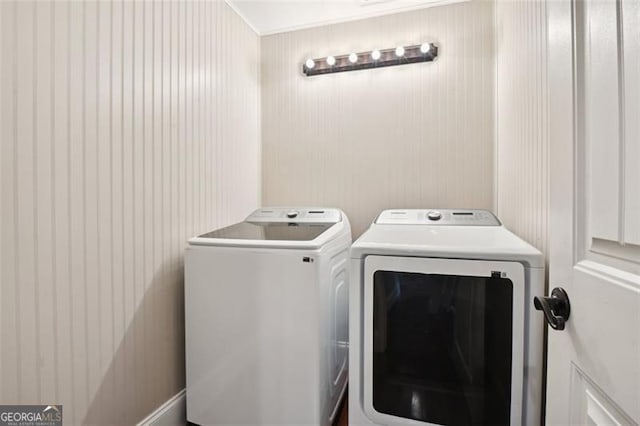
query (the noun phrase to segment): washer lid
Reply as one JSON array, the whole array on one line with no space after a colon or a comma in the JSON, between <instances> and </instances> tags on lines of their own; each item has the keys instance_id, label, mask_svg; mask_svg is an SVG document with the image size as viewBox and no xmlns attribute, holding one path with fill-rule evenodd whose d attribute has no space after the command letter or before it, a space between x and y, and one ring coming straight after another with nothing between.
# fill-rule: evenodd
<instances>
[{"instance_id":1,"label":"washer lid","mask_svg":"<svg viewBox=\"0 0 640 426\"><path fill-rule=\"evenodd\" d=\"M311 249L318 248L330 240L345 233L350 233L350 227L343 220L341 211L337 209L317 208L280 207L276 208L265 208L256 210L242 222L203 234L189 240L189 244L194 245L271 248L298 248Z\"/></svg>"},{"instance_id":2,"label":"washer lid","mask_svg":"<svg viewBox=\"0 0 640 426\"><path fill-rule=\"evenodd\" d=\"M275 241L312 241L332 226L334 225L330 223L325 224L303 223L269 222L251 222L245 221L201 235L197 238L229 239L244 240Z\"/></svg>"}]
</instances>

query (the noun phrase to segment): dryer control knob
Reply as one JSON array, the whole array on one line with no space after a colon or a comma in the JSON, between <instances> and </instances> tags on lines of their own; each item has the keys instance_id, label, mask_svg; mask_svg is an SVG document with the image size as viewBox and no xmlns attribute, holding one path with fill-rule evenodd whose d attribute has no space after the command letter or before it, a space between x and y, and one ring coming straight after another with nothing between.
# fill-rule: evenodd
<instances>
[{"instance_id":1,"label":"dryer control knob","mask_svg":"<svg viewBox=\"0 0 640 426\"><path fill-rule=\"evenodd\" d=\"M431 211L427 213L427 215L428 219L432 221L437 221L441 219L442 215L440 212L436 211Z\"/></svg>"},{"instance_id":2,"label":"dryer control knob","mask_svg":"<svg viewBox=\"0 0 640 426\"><path fill-rule=\"evenodd\" d=\"M288 211L286 214L288 218L296 218L298 216L299 212L294 210L290 210L292 211Z\"/></svg>"}]
</instances>

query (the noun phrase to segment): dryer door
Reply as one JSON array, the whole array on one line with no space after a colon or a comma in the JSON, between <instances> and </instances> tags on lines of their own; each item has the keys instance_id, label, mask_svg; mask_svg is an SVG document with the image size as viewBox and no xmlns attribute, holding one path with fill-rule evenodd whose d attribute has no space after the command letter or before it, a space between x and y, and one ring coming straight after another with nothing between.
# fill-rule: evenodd
<instances>
[{"instance_id":1,"label":"dryer door","mask_svg":"<svg viewBox=\"0 0 640 426\"><path fill-rule=\"evenodd\" d=\"M392 424L402 420L403 424L464 425L507 424L516 425L521 423L523 390L524 320L525 302L524 293L524 268L520 263L510 262L370 256L365 259L364 306L364 409L369 419L380 424Z\"/></svg>"}]
</instances>

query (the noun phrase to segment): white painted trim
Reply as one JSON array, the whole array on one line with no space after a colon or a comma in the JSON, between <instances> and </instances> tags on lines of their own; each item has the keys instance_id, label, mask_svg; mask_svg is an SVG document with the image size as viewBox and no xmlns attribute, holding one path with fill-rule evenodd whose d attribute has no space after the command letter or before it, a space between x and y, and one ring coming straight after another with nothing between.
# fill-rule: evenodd
<instances>
[{"instance_id":1,"label":"white painted trim","mask_svg":"<svg viewBox=\"0 0 640 426\"><path fill-rule=\"evenodd\" d=\"M330 25L361 20L376 17L416 10L459 3L473 1L471 0L438 0L425 4L419 4L397 8L390 10L386 10L366 13L348 17L318 21L311 23L304 24L281 28L274 30L261 32L238 10L230 0L225 0L225 3L235 11L258 36L266 36L302 30Z\"/></svg>"},{"instance_id":2,"label":"white painted trim","mask_svg":"<svg viewBox=\"0 0 640 426\"><path fill-rule=\"evenodd\" d=\"M634 273L630 273L608 265L590 260L582 260L575 265L575 270L599 278L599 279L608 281L608 284L616 285L626 290L640 295L640 275Z\"/></svg>"},{"instance_id":3,"label":"white painted trim","mask_svg":"<svg viewBox=\"0 0 640 426\"><path fill-rule=\"evenodd\" d=\"M166 426L185 425L187 421L186 418L186 393L185 389L184 388L151 413L144 419L137 424L137 426Z\"/></svg>"}]
</instances>

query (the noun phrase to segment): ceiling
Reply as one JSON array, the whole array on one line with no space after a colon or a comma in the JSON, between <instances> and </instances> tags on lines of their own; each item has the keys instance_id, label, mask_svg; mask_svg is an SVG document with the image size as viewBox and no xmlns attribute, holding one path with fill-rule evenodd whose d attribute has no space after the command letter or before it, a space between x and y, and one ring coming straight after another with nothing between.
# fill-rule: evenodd
<instances>
[{"instance_id":1,"label":"ceiling","mask_svg":"<svg viewBox=\"0 0 640 426\"><path fill-rule=\"evenodd\" d=\"M444 4L454 3L466 0L225 0L259 35L266 35L353 20Z\"/></svg>"}]
</instances>

